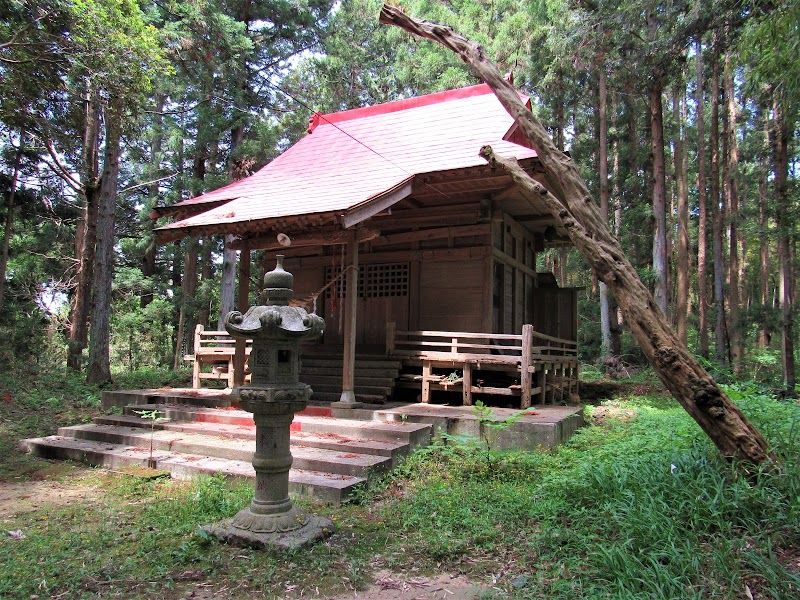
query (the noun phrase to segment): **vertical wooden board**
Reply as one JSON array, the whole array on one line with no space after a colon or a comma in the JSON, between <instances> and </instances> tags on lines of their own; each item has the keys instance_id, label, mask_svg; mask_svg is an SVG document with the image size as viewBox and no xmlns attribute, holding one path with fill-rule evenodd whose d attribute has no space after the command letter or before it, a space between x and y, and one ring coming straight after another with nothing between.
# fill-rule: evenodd
<instances>
[{"instance_id":1,"label":"vertical wooden board","mask_svg":"<svg viewBox=\"0 0 800 600\"><path fill-rule=\"evenodd\" d=\"M515 285L514 290L514 322L512 326L514 334L520 330L524 322L525 292L524 279L525 275L520 269L514 269L515 276L514 281Z\"/></svg>"},{"instance_id":2,"label":"vertical wooden board","mask_svg":"<svg viewBox=\"0 0 800 600\"><path fill-rule=\"evenodd\" d=\"M408 327L411 331L420 329L419 325L420 305L420 278L421 264L419 260L414 260L409 263L409 294L407 306L408 314ZM398 324L398 330L402 329Z\"/></svg>"},{"instance_id":3,"label":"vertical wooden board","mask_svg":"<svg viewBox=\"0 0 800 600\"><path fill-rule=\"evenodd\" d=\"M408 330L408 296L385 296L387 297L359 298L359 329L357 341L361 345L384 346L386 339L386 322L395 322L398 330L403 331Z\"/></svg>"},{"instance_id":4,"label":"vertical wooden board","mask_svg":"<svg viewBox=\"0 0 800 600\"><path fill-rule=\"evenodd\" d=\"M513 288L514 284L513 273L513 269L508 266L504 266L504 280L505 284L504 289L504 317L503 330L501 333L509 334L514 333L513 328L513 312L514 308L513 303Z\"/></svg>"},{"instance_id":5,"label":"vertical wooden board","mask_svg":"<svg viewBox=\"0 0 800 600\"><path fill-rule=\"evenodd\" d=\"M536 293L534 305L534 325L537 332L556 337L573 340L577 340L577 290L570 288L536 288Z\"/></svg>"},{"instance_id":6,"label":"vertical wooden board","mask_svg":"<svg viewBox=\"0 0 800 600\"><path fill-rule=\"evenodd\" d=\"M313 294L316 294L325 284L325 270L321 267L307 267L302 269L297 269L291 272L294 276L294 298L300 300L309 300L307 308L309 312L313 310L313 301L310 300ZM323 294L317 300L316 306L317 314L323 317L325 316L325 295Z\"/></svg>"},{"instance_id":7,"label":"vertical wooden board","mask_svg":"<svg viewBox=\"0 0 800 600\"><path fill-rule=\"evenodd\" d=\"M504 277L504 266L500 261L492 260L492 272L493 276L492 281L492 329L490 331L497 333L502 333L504 324L504 296L503 292L505 288Z\"/></svg>"},{"instance_id":8,"label":"vertical wooden board","mask_svg":"<svg viewBox=\"0 0 800 600\"><path fill-rule=\"evenodd\" d=\"M494 287L493 274L493 257L490 255L485 257L483 266L484 272L482 284L483 288L483 300L481 309L483 317L482 323L480 331L485 332L489 332L493 331L494 312L493 299L493 291Z\"/></svg>"},{"instance_id":9,"label":"vertical wooden board","mask_svg":"<svg viewBox=\"0 0 800 600\"><path fill-rule=\"evenodd\" d=\"M421 329L479 331L484 322L483 313L484 285L484 260L480 258L470 260L458 261L426 261L421 264L420 281L419 325Z\"/></svg>"}]
</instances>

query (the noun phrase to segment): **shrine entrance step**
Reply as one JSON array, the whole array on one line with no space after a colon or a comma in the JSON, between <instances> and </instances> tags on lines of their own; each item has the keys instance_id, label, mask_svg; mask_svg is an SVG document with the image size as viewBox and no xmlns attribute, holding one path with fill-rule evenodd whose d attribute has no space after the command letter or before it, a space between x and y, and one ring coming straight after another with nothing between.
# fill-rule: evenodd
<instances>
[{"instance_id":1,"label":"shrine entrance step","mask_svg":"<svg viewBox=\"0 0 800 600\"><path fill-rule=\"evenodd\" d=\"M204 474L222 473L238 477L255 477L251 462L255 446L255 426L251 414L246 411L171 404L139 404L125 407L124 414L97 417L92 424L60 428L57 435L23 441L23 446L36 455L47 458L75 460L111 469L134 465L150 466L167 471L176 479L187 479ZM296 415L291 427L293 463L289 476L290 491L295 497L306 496L323 503L340 504L350 499L356 486L366 481L369 476L386 472L415 447L430 443L431 425L416 423L389 423L333 418L329 408L312 406ZM158 411L158 421L142 416L142 411Z\"/></svg>"}]
</instances>

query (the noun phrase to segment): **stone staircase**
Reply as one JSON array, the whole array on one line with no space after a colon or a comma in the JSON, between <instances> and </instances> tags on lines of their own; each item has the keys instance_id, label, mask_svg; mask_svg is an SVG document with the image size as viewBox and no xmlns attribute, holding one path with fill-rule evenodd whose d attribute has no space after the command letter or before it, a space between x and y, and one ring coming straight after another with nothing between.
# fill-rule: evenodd
<instances>
[{"instance_id":1,"label":"stone staircase","mask_svg":"<svg viewBox=\"0 0 800 600\"><path fill-rule=\"evenodd\" d=\"M394 391L395 383L402 367L400 361L389 359L381 355L356 354L355 391L357 401L369 404L381 404L390 399ZM342 388L342 356L305 353L302 358L300 380L310 385L313 391L312 401L336 402L340 400Z\"/></svg>"},{"instance_id":2,"label":"stone staircase","mask_svg":"<svg viewBox=\"0 0 800 600\"><path fill-rule=\"evenodd\" d=\"M244 411L183 405L159 404L140 404L125 407L122 415L96 417L94 423L60 428L57 435L25 440L21 443L29 452L45 458L74 460L111 469L137 465L148 466L167 471L176 479L188 479L201 474L223 473L232 476L254 478L255 474L250 462L255 448L255 428L251 414ZM370 421L333 418L331 409L323 406L311 406L296 415L291 427L291 445L294 461L289 476L290 493L294 496L306 496L318 501L337 505L349 500L355 487L372 475L387 472L415 447L430 443L432 425L418 423ZM159 410L160 420L145 419L139 412Z\"/></svg>"}]
</instances>

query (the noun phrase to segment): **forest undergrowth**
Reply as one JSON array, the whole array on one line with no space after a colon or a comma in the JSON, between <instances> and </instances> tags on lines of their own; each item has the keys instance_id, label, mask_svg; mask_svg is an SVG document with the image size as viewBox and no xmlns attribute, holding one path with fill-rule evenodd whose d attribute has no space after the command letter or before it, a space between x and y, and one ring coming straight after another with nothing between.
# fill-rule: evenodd
<instances>
[{"instance_id":1,"label":"forest undergrowth","mask_svg":"<svg viewBox=\"0 0 800 600\"><path fill-rule=\"evenodd\" d=\"M587 425L556 451L487 453L477 445L439 442L416 452L393 472L360 492L357 501L341 508L314 506L310 509L334 520L338 529L333 537L307 551L284 554L237 549L222 545L198 532L198 527L232 515L250 501L252 487L215 476L185 483L166 479L144 481L96 469L71 469L58 476L53 485L84 489L85 496L28 510L4 504L0 550L0 598L164 597L245 598L255 593L274 598L323 598L364 589L380 571L412 577L445 573L463 575L483 588L485 598L796 598L800 590L800 405L776 399L742 383L726 390L769 439L780 461L777 467L748 477L723 458L673 399L657 393L621 396L586 408ZM53 462L24 456L16 447L22 437L52 433L57 425L85 421L99 411L99 392L62 373L16 374L1 385L0 480L21 485L53 472ZM167 382L152 372L138 381L156 386Z\"/></svg>"}]
</instances>

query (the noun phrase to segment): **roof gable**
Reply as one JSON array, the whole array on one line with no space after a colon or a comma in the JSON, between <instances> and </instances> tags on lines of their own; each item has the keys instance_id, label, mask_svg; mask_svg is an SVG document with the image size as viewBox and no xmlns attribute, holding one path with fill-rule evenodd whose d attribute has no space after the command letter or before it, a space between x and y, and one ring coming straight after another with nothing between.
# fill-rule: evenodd
<instances>
[{"instance_id":1,"label":"roof gable","mask_svg":"<svg viewBox=\"0 0 800 600\"><path fill-rule=\"evenodd\" d=\"M491 144L497 153L522 159L537 156L532 149L509 141L515 129L515 123L486 85L478 85L374 106L325 115L316 114L312 121L311 132L252 176L175 206L189 206L225 202L224 204L160 229L182 229L229 223L241 223L299 215L334 213L344 215L347 211L392 193L399 200L397 190L403 188L402 184L417 175L447 170L485 165L478 153L483 144Z\"/></svg>"}]
</instances>

